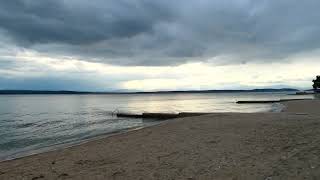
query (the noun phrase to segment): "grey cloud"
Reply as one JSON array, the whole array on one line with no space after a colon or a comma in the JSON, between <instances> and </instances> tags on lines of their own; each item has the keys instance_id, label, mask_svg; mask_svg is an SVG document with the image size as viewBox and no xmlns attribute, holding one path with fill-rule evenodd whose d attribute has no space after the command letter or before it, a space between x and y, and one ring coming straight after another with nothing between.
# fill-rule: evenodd
<instances>
[{"instance_id":1,"label":"grey cloud","mask_svg":"<svg viewBox=\"0 0 320 180\"><path fill-rule=\"evenodd\" d=\"M113 1L95 0L91 1L79 0L43 0L39 1L27 0L11 0L0 2L0 28L10 35L13 40L12 45L34 50L51 55L60 55L73 56L88 61L95 61L112 64L123 65L175 65L185 63L189 61L205 61L210 58L220 56L227 56L227 62L215 62L222 64L244 63L252 61L262 62L279 61L296 53L309 51L319 48L320 42L320 13L317 9L320 5L320 1L314 0L301 1L297 0L232 0L228 1L212 0L171 1L167 0L156 1L140 0L121 0Z\"/></svg>"},{"instance_id":2,"label":"grey cloud","mask_svg":"<svg viewBox=\"0 0 320 180\"><path fill-rule=\"evenodd\" d=\"M44 43L57 42L71 44L93 43L112 38L128 38L138 34L150 31L153 23L160 19L168 14L162 10L152 6L146 2L136 3L139 1L116 1L112 2L108 1L97 0L93 2L79 0L79 1L46 0L42 1L17 0L1 2L0 19L0 26L9 32L19 41L26 43Z\"/></svg>"}]
</instances>

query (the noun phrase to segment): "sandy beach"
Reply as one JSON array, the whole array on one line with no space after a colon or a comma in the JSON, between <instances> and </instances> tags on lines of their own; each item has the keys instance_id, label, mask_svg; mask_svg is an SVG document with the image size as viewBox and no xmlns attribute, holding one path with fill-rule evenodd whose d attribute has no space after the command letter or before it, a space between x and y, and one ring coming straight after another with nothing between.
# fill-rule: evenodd
<instances>
[{"instance_id":1,"label":"sandy beach","mask_svg":"<svg viewBox=\"0 0 320 180\"><path fill-rule=\"evenodd\" d=\"M32 180L47 179L164 179L228 179L232 180L239 179L261 179L265 180L288 179L320 179L320 100L303 100L299 101L284 102L286 107L282 113L217 113L208 115L170 120L158 125L105 138L91 141L80 145L0 163L0 179L6 180L13 179L28 179Z\"/></svg>"}]
</instances>

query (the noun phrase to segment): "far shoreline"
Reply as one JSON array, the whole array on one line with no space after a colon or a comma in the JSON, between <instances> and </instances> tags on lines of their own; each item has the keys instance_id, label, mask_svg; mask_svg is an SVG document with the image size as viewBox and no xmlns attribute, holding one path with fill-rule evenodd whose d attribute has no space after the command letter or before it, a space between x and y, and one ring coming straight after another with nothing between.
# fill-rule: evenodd
<instances>
[{"instance_id":1,"label":"far shoreline","mask_svg":"<svg viewBox=\"0 0 320 180\"><path fill-rule=\"evenodd\" d=\"M59 90L0 90L0 95L73 95L71 94L80 95L106 95L111 94L109 95L126 94L158 94L179 93L231 93L252 92L295 92L300 91L299 89L287 88L282 88L278 89L274 88L263 88L261 89L248 89L240 90L242 89L210 90L182 90L160 91L81 91Z\"/></svg>"}]
</instances>

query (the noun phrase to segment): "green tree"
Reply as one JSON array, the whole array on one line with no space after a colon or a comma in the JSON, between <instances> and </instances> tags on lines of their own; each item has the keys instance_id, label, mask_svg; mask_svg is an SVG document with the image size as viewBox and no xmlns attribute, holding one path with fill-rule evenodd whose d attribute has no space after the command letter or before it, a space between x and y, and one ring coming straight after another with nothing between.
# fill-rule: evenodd
<instances>
[{"instance_id":1,"label":"green tree","mask_svg":"<svg viewBox=\"0 0 320 180\"><path fill-rule=\"evenodd\" d=\"M320 88L320 76L316 76L316 78L317 79L313 80L313 89L316 90L319 88Z\"/></svg>"}]
</instances>

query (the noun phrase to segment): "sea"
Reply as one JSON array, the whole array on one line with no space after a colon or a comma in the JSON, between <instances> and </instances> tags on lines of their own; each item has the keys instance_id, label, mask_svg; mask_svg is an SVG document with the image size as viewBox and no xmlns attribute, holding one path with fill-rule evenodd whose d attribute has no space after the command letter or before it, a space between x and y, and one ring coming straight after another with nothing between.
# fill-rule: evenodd
<instances>
[{"instance_id":1,"label":"sea","mask_svg":"<svg viewBox=\"0 0 320 180\"><path fill-rule=\"evenodd\" d=\"M153 112L176 113L181 112L237 112L245 113L262 112L274 112L281 111L283 106L280 104L236 104L236 101L243 100L269 100L307 98L312 98L312 95L301 95L303 96L287 95L293 92L242 92L238 93L174 93L152 94L116 94L62 95L0 95L0 161L12 159L52 150L85 142L95 138L107 136L116 133L128 131L134 129L155 125L162 122L150 119L126 118L119 118L114 115L118 112L134 113Z\"/></svg>"}]
</instances>

